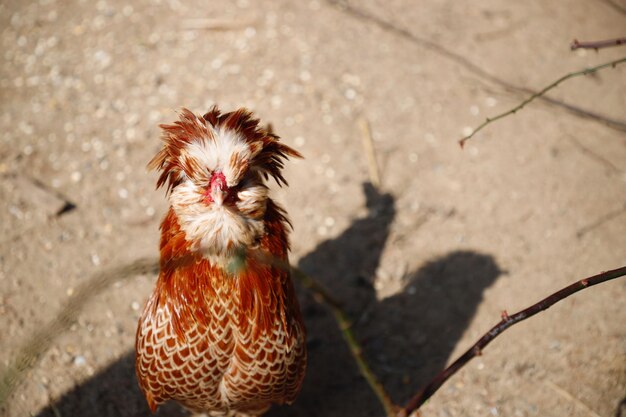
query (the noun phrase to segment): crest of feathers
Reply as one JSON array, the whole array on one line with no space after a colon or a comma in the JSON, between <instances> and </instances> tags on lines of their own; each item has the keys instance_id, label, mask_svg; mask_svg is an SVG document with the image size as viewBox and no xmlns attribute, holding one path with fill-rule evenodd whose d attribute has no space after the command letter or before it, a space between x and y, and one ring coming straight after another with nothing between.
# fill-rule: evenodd
<instances>
[{"instance_id":1,"label":"crest of feathers","mask_svg":"<svg viewBox=\"0 0 626 417\"><path fill-rule=\"evenodd\" d=\"M264 129L259 126L259 121L245 108L222 114L216 105L200 118L186 108L182 109L179 115L179 120L171 124L161 124L163 147L149 163L147 167L162 172L157 182L157 188L166 185L168 193L187 177L192 177L193 172L197 173L200 169L192 159L183 157L186 147L194 142L209 141L217 141L217 131L228 131L239 136L245 140L248 146L250 158L233 161L240 171L244 171L250 168L256 169L267 180L270 176L280 185L288 185L281 172L284 166L284 160L288 157L295 157L302 158L301 154L279 141L279 137L272 133L270 128ZM230 158L237 158L238 154L233 154Z\"/></svg>"}]
</instances>

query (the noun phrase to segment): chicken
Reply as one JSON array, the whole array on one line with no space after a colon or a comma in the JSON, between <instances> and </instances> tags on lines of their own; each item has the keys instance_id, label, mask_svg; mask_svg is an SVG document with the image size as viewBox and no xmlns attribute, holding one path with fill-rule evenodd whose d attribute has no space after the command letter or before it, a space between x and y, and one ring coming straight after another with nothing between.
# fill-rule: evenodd
<instances>
[{"instance_id":1,"label":"chicken","mask_svg":"<svg viewBox=\"0 0 626 417\"><path fill-rule=\"evenodd\" d=\"M223 115L215 106L202 118L183 108L179 120L170 125L162 125L164 146L147 166L160 172L157 187L166 186L170 207L161 225L160 272L155 288L141 315L136 336L136 371L140 387L152 412L166 400L175 400L194 412L205 412L212 416L260 416L273 404L292 403L300 389L306 366L305 330L288 268L288 228L290 224L283 209L268 197L268 189L264 182L271 177L280 185L287 184L281 172L287 157L301 157L298 152L280 142L276 135L259 127L259 121L243 108Z\"/></svg>"}]
</instances>

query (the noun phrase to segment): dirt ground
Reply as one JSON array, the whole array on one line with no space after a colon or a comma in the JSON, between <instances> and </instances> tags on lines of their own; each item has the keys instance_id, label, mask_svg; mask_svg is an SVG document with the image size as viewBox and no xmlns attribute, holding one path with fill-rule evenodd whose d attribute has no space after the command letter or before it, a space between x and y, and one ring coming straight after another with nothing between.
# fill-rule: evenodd
<instances>
[{"instance_id":1,"label":"dirt ground","mask_svg":"<svg viewBox=\"0 0 626 417\"><path fill-rule=\"evenodd\" d=\"M571 52L570 40L598 40L626 35L626 3L622 0L505 1L403 0L338 3L323 0L207 2L198 1L42 0L35 2L11 0L0 3L0 315L0 365L10 367L27 349L40 354L0 409L6 417L31 416L150 416L133 372L133 343L138 314L156 279L152 272L95 285L94 273L157 255L158 225L166 207L163 191L154 191L156 176L144 167L160 146L158 124L173 121L182 105L200 113L217 103L224 111L247 105L307 158L287 164L288 188L274 187L273 195L286 206L294 225L292 261L325 284L345 305L369 362L399 405L499 320L501 310L515 312L575 280L626 264L626 65L569 81L514 116L490 125L461 150L456 140L485 119L507 109L560 75L624 56L626 48ZM620 279L586 290L506 332L451 380L422 409L425 416L617 416L626 392L626 279ZM309 332L309 369L301 396L293 406L273 409L268 416L380 416L384 413L360 376L329 313L302 289L298 291ZM383 183L379 189L372 187L360 124L369 121ZM187 413L174 404L161 408L157 416L183 416Z\"/></svg>"}]
</instances>

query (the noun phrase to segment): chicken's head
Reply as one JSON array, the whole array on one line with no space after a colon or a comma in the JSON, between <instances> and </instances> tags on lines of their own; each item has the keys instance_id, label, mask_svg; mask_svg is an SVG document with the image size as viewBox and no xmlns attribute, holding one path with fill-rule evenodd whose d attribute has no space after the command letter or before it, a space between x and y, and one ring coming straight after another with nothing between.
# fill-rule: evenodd
<instances>
[{"instance_id":1,"label":"chicken's head","mask_svg":"<svg viewBox=\"0 0 626 417\"><path fill-rule=\"evenodd\" d=\"M181 111L179 120L171 124L161 126L163 147L149 163L149 168L160 171L157 188L166 184L171 205L178 218L180 228L184 232L192 250L200 251L210 260L221 265L228 264L232 255L240 248L253 248L264 233L264 217L268 196L268 189L263 180L273 177L279 185L287 184L282 174L283 163L289 156L302 157L298 152L280 142L275 134L259 127L259 123L246 108L222 114L215 106L201 118L185 108Z\"/></svg>"}]
</instances>

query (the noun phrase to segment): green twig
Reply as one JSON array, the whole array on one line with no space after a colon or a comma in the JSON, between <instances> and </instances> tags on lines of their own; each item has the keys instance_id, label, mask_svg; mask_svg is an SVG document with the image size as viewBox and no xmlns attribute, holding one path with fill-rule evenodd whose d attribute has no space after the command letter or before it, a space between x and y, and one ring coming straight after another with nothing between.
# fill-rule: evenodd
<instances>
[{"instance_id":1,"label":"green twig","mask_svg":"<svg viewBox=\"0 0 626 417\"><path fill-rule=\"evenodd\" d=\"M356 363L361 374L368 384L378 399L384 410L387 417L395 417L400 407L395 405L379 380L371 369L363 355L363 350L356 338L352 330L352 322L343 309L341 303L335 299L323 285L300 269L291 265L287 262L267 254L259 252L253 252L253 256L257 257L261 261L285 270L291 270L293 278L297 280L308 290L312 293L314 298L317 302L326 306L330 309L353 358Z\"/></svg>"},{"instance_id":2,"label":"green twig","mask_svg":"<svg viewBox=\"0 0 626 417\"><path fill-rule=\"evenodd\" d=\"M347 345L353 358L358 366L360 372L376 396L383 407L387 417L396 417L399 408L393 402L381 383L371 369L363 355L363 351L352 330L352 322L341 307L330 295L327 290L314 279L307 275L299 269L292 267L292 271L294 276L302 285L313 293L316 301L329 307Z\"/></svg>"},{"instance_id":3,"label":"green twig","mask_svg":"<svg viewBox=\"0 0 626 417\"><path fill-rule=\"evenodd\" d=\"M556 88L561 83L571 78L591 74L608 67L614 67L625 62L626 62L626 57L622 57L622 58L606 63L579 71L566 74L552 83L545 87L540 91L532 95L513 108L494 117L488 118L468 135L459 140L460 147L463 147L466 141L473 137L477 133L488 125L500 119L515 113L537 98L541 97L550 90Z\"/></svg>"}]
</instances>

